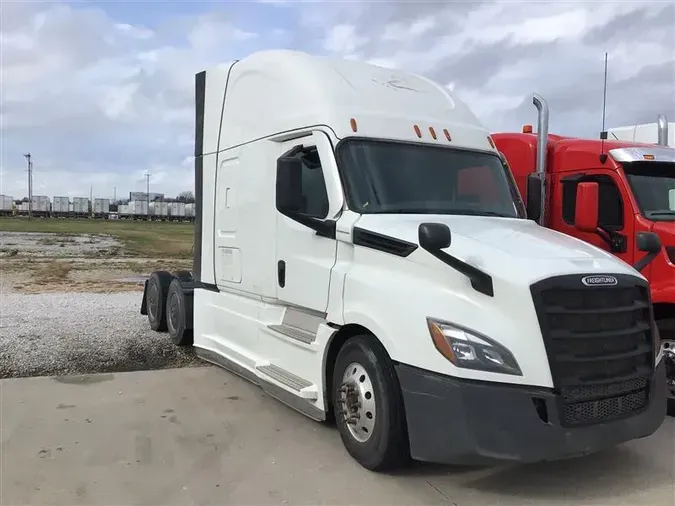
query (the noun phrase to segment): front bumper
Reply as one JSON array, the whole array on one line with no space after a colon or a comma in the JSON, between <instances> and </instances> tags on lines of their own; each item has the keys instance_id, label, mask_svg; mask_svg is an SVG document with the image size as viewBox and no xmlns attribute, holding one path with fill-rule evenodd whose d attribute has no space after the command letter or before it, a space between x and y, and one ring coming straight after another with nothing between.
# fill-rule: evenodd
<instances>
[{"instance_id":1,"label":"front bumper","mask_svg":"<svg viewBox=\"0 0 675 506\"><path fill-rule=\"evenodd\" d=\"M561 426L557 395L550 389L461 380L401 364L396 366L404 400L411 454L414 459L434 463L480 465L507 461L518 462L534 462L559 459L593 453L618 444L652 434L662 425L666 414L666 374L664 361L661 361L651 381L649 399L643 410L629 417L580 427L569 428Z\"/></svg>"}]
</instances>

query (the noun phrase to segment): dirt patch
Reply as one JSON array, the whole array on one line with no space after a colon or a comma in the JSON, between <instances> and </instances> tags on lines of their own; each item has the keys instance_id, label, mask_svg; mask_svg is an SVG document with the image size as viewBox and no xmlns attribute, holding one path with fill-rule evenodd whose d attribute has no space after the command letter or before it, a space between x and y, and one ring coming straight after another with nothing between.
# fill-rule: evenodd
<instances>
[{"instance_id":1,"label":"dirt patch","mask_svg":"<svg viewBox=\"0 0 675 506\"><path fill-rule=\"evenodd\" d=\"M68 258L60 259L15 257L0 259L0 287L4 293L23 293L30 294L66 291L75 292L112 293L143 290L144 282L153 270L164 269L170 271L190 269L189 262L178 260L163 260L143 259L133 260L122 258L103 259L99 258Z\"/></svg>"},{"instance_id":2,"label":"dirt patch","mask_svg":"<svg viewBox=\"0 0 675 506\"><path fill-rule=\"evenodd\" d=\"M0 236L0 257L14 257L19 256L35 258L46 257L85 257L118 256L123 252L121 243L115 237L107 235L83 234L35 233L1 231Z\"/></svg>"}]
</instances>

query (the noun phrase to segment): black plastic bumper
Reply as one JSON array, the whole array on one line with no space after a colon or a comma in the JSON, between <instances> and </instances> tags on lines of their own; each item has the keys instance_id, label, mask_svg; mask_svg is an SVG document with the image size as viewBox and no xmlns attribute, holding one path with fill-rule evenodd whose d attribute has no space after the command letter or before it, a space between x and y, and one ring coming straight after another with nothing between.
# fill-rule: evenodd
<instances>
[{"instance_id":1,"label":"black plastic bumper","mask_svg":"<svg viewBox=\"0 0 675 506\"><path fill-rule=\"evenodd\" d=\"M414 459L433 463L480 465L507 461L518 462L534 462L559 459L592 453L631 440L647 436L655 432L662 424L666 416L665 365L662 360L650 385L650 398L646 408L630 417L582 427L568 428L559 425L558 398L551 389L465 381L404 365L396 365L405 406L411 453ZM546 413L542 418L543 405Z\"/></svg>"}]
</instances>

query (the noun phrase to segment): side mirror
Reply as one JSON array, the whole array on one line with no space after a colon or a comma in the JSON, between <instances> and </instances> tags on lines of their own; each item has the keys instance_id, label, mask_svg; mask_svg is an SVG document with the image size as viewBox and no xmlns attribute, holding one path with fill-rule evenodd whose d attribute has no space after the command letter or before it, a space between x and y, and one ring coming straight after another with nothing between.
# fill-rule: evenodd
<instances>
[{"instance_id":1,"label":"side mirror","mask_svg":"<svg viewBox=\"0 0 675 506\"><path fill-rule=\"evenodd\" d=\"M447 225L438 223L423 223L419 225L418 232L418 239L421 247L428 251L438 251L446 248L451 245L451 233L449 228Z\"/></svg>"},{"instance_id":2,"label":"side mirror","mask_svg":"<svg viewBox=\"0 0 675 506\"><path fill-rule=\"evenodd\" d=\"M592 182L582 182L577 185L576 195L575 218L574 224L576 229L585 232L590 232L595 233L598 228L599 196L599 188L598 183Z\"/></svg>"},{"instance_id":3,"label":"side mirror","mask_svg":"<svg viewBox=\"0 0 675 506\"><path fill-rule=\"evenodd\" d=\"M646 252L647 254L635 263L633 267L638 271L641 271L654 260L661 250L662 245L658 235L652 232L638 232L636 236L636 246L639 251Z\"/></svg>"},{"instance_id":4,"label":"side mirror","mask_svg":"<svg viewBox=\"0 0 675 506\"><path fill-rule=\"evenodd\" d=\"M652 232L638 232L636 238L636 244L637 250L651 254L657 254L661 251L662 245L660 239L658 235Z\"/></svg>"},{"instance_id":5,"label":"side mirror","mask_svg":"<svg viewBox=\"0 0 675 506\"><path fill-rule=\"evenodd\" d=\"M277 161L276 188L276 209L282 213L289 212L298 212L303 207L302 182L302 162L299 158L291 157L280 157Z\"/></svg>"},{"instance_id":6,"label":"side mirror","mask_svg":"<svg viewBox=\"0 0 675 506\"><path fill-rule=\"evenodd\" d=\"M541 176L537 173L532 173L527 176L526 214L528 218L538 223L541 217L541 203L542 199L541 186Z\"/></svg>"}]
</instances>

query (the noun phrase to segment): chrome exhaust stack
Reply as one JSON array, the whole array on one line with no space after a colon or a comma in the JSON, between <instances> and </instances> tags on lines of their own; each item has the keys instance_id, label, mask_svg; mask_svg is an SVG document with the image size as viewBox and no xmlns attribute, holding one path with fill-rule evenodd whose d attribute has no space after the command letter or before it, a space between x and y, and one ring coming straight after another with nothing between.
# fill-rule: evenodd
<instances>
[{"instance_id":1,"label":"chrome exhaust stack","mask_svg":"<svg viewBox=\"0 0 675 506\"><path fill-rule=\"evenodd\" d=\"M667 118L664 114L660 114L657 121L658 135L658 139L657 144L663 146L668 146L668 123Z\"/></svg>"},{"instance_id":2,"label":"chrome exhaust stack","mask_svg":"<svg viewBox=\"0 0 675 506\"><path fill-rule=\"evenodd\" d=\"M541 180L541 207L539 221L540 226L545 224L545 212L547 199L546 192L546 167L548 139L549 115L549 109L545 100L539 94L533 94L533 103L538 111L537 142L536 165L536 171Z\"/></svg>"}]
</instances>

